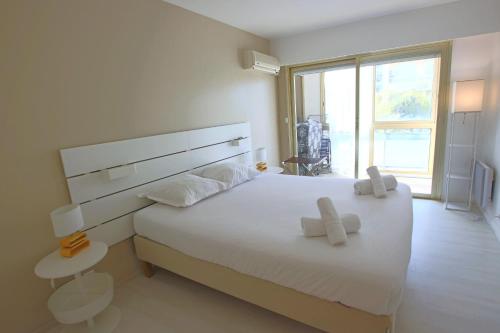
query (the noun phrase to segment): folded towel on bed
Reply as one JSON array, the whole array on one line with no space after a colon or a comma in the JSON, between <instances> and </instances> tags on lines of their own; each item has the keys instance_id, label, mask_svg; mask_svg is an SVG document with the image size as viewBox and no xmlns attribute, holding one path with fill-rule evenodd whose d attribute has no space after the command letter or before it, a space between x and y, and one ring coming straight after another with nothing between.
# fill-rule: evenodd
<instances>
[{"instance_id":1,"label":"folded towel on bed","mask_svg":"<svg viewBox=\"0 0 500 333\"><path fill-rule=\"evenodd\" d=\"M335 208L331 200L327 197L323 197L317 200L317 205L320 212L321 218L324 224L329 242L333 245L337 245L345 243L347 237L346 232L343 226Z\"/></svg>"},{"instance_id":2,"label":"folded towel on bed","mask_svg":"<svg viewBox=\"0 0 500 333\"><path fill-rule=\"evenodd\" d=\"M372 166L366 169L367 172L370 177L374 195L375 197L380 198L385 197L387 191L383 180L377 167L376 166Z\"/></svg>"},{"instance_id":3,"label":"folded towel on bed","mask_svg":"<svg viewBox=\"0 0 500 333\"><path fill-rule=\"evenodd\" d=\"M302 217L301 222L302 229L305 237L311 237L322 236L326 235L326 230L324 224L322 220L318 218ZM341 222L347 234L352 233L358 232L361 227L361 223L360 219L358 215L349 213L340 215Z\"/></svg>"},{"instance_id":4,"label":"folded towel on bed","mask_svg":"<svg viewBox=\"0 0 500 333\"><path fill-rule=\"evenodd\" d=\"M366 195L373 194L373 188L370 179L362 179L364 180L359 180L354 183L354 188L355 194L360 195ZM383 175L382 179L386 188L386 190L393 190L397 187L398 183L398 182L395 176L391 175Z\"/></svg>"}]
</instances>

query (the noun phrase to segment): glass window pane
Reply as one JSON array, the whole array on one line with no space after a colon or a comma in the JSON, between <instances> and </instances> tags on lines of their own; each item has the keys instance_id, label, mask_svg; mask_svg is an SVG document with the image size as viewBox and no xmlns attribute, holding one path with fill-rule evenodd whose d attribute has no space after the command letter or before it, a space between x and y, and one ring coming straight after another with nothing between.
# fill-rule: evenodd
<instances>
[{"instance_id":1,"label":"glass window pane","mask_svg":"<svg viewBox=\"0 0 500 333\"><path fill-rule=\"evenodd\" d=\"M433 100L433 93L435 81L436 58L414 60L381 64L375 66L375 96L374 100L375 108L375 121L401 121L432 120Z\"/></svg>"},{"instance_id":2,"label":"glass window pane","mask_svg":"<svg viewBox=\"0 0 500 333\"><path fill-rule=\"evenodd\" d=\"M427 128L419 128L417 129L375 129L374 134L374 165L377 165L380 169L391 170L421 172L427 173L429 165L431 137L431 129Z\"/></svg>"},{"instance_id":3,"label":"glass window pane","mask_svg":"<svg viewBox=\"0 0 500 333\"><path fill-rule=\"evenodd\" d=\"M341 68L325 72L324 77L325 105L325 110L326 122L329 128L329 137L331 142L332 154L332 171L335 175L347 177L355 177L355 157L356 117L356 67L343 67Z\"/></svg>"}]
</instances>

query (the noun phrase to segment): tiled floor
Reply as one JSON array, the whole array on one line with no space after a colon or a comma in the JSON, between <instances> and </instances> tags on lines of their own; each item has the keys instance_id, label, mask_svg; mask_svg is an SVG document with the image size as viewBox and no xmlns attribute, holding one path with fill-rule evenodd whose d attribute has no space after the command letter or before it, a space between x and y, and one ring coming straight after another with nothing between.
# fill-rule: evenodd
<instances>
[{"instance_id":1,"label":"tiled floor","mask_svg":"<svg viewBox=\"0 0 500 333\"><path fill-rule=\"evenodd\" d=\"M474 215L445 211L440 203L423 200L414 200L414 231L412 255L404 298L397 317L397 333L500 333L500 244L487 224L476 220ZM205 287L165 271L159 271L151 280L140 275L117 288L114 303L122 310L122 319L117 330L122 333L191 332L319 332L314 329Z\"/></svg>"}]
</instances>

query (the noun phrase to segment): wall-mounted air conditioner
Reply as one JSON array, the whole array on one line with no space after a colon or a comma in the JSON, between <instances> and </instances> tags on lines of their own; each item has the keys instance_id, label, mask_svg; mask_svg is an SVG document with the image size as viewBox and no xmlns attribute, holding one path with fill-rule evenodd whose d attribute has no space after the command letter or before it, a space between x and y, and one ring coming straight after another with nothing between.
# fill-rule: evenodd
<instances>
[{"instance_id":1,"label":"wall-mounted air conditioner","mask_svg":"<svg viewBox=\"0 0 500 333\"><path fill-rule=\"evenodd\" d=\"M244 69L251 69L268 73L275 75L279 75L280 65L278 59L274 57L252 50L246 50L244 54Z\"/></svg>"}]
</instances>

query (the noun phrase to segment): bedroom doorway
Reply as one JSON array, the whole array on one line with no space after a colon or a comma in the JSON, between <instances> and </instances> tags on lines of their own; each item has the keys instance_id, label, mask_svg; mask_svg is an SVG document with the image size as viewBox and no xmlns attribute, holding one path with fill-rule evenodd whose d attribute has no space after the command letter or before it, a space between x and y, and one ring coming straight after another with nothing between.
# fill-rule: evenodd
<instances>
[{"instance_id":1,"label":"bedroom doorway","mask_svg":"<svg viewBox=\"0 0 500 333\"><path fill-rule=\"evenodd\" d=\"M292 117L291 126L293 145L297 156L321 158L322 164L319 170L320 176L333 177L366 178L366 168L371 165L377 165L382 173L393 174L401 181L409 185L416 197L440 198L441 191L446 115L446 100L449 77L449 42L433 45L355 57L324 63L290 68Z\"/></svg>"},{"instance_id":2,"label":"bedroom doorway","mask_svg":"<svg viewBox=\"0 0 500 333\"><path fill-rule=\"evenodd\" d=\"M300 100L296 103L297 121L297 155L301 157L324 158L322 173L351 178L355 177L356 153L356 64L349 63L341 63L318 72L314 71L299 72L294 76L296 96ZM304 174L299 170L299 174Z\"/></svg>"}]
</instances>

